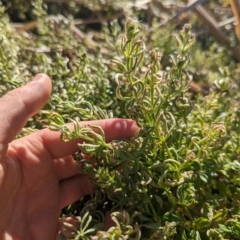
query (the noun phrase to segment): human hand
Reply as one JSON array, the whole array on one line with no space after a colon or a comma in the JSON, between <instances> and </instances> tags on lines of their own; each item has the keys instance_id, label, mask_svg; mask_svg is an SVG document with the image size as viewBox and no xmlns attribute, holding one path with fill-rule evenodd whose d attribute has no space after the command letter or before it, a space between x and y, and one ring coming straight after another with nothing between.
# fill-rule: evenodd
<instances>
[{"instance_id":1,"label":"human hand","mask_svg":"<svg viewBox=\"0 0 240 240\"><path fill-rule=\"evenodd\" d=\"M79 199L92 191L92 186L89 180L88 176L79 174L77 165L72 156L78 150L77 145L81 140L76 140L69 142L62 142L60 139L60 133L51 131L47 129L41 130L22 138L14 140L16 136L24 126L29 118L39 111L47 101L51 93L51 80L44 74L40 74L35 77L33 81L22 87L9 92L0 99L0 121L1 125L0 132L0 239L5 240L13 239L16 240L53 240L57 238L59 226L59 216L61 209ZM102 127L105 132L107 142L116 139L124 139L132 137L138 130L136 123L132 120L120 119L103 120L86 122L82 122L81 125L97 125Z\"/></svg>"}]
</instances>

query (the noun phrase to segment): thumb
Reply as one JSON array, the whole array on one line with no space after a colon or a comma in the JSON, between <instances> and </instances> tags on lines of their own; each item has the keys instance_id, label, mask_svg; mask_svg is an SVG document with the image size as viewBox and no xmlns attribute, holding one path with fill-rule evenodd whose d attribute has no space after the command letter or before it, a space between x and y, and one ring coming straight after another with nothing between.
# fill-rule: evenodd
<instances>
[{"instance_id":1,"label":"thumb","mask_svg":"<svg viewBox=\"0 0 240 240\"><path fill-rule=\"evenodd\" d=\"M24 86L13 90L9 92L0 99L0 121L1 125L0 132L0 159L4 156L6 152L8 147L8 143L10 143L22 129L30 117L31 117L36 113L44 106L48 99L51 93L51 80L47 75L43 74L38 74L33 80Z\"/></svg>"}]
</instances>

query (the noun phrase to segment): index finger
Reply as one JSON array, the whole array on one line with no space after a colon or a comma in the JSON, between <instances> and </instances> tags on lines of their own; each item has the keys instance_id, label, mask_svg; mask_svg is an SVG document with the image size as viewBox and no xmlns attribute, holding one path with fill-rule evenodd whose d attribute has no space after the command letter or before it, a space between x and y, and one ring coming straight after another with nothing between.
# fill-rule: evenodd
<instances>
[{"instance_id":1,"label":"index finger","mask_svg":"<svg viewBox=\"0 0 240 240\"><path fill-rule=\"evenodd\" d=\"M80 126L84 127L87 126L98 126L102 128L105 133L106 141L109 142L113 140L119 140L128 139L132 137L139 131L139 127L137 126L136 122L130 119L122 119L116 118L114 119L108 119L92 121L88 121L80 122ZM77 144L84 141L81 139L74 140L67 142L63 142L60 138L61 132L52 131L48 129L44 129L30 135L25 138L35 138L40 139L44 147L50 154L54 158L59 158L67 156L73 154L79 150Z\"/></svg>"}]
</instances>

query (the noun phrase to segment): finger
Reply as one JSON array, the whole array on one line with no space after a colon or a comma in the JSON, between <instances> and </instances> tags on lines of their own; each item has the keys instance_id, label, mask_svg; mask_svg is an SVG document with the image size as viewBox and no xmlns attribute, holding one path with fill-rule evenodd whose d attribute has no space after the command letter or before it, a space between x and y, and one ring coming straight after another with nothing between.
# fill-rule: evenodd
<instances>
[{"instance_id":1,"label":"finger","mask_svg":"<svg viewBox=\"0 0 240 240\"><path fill-rule=\"evenodd\" d=\"M59 180L61 180L72 177L79 174L79 170L81 169L81 165L77 163L71 155L68 156L63 158L57 159L54 160L54 162L57 173Z\"/></svg>"},{"instance_id":2,"label":"finger","mask_svg":"<svg viewBox=\"0 0 240 240\"><path fill-rule=\"evenodd\" d=\"M0 120L1 124L0 133L0 156L4 154L7 149L8 143L12 141L27 122L29 118L39 111L44 105L47 101L50 95L51 91L51 81L47 75L43 74L38 74L31 82L22 87L13 90L9 92L0 99L0 113L1 111Z\"/></svg>"},{"instance_id":3,"label":"finger","mask_svg":"<svg viewBox=\"0 0 240 240\"><path fill-rule=\"evenodd\" d=\"M83 126L95 125L100 126L104 130L107 142L114 140L128 139L134 136L139 129L135 121L128 119L108 119L104 120L99 120L95 121L81 122L80 125ZM47 129L34 133L40 135L43 143L53 158L59 158L67 156L74 153L79 150L77 144L83 141L80 139L67 142L60 141L60 133L52 131Z\"/></svg>"},{"instance_id":4,"label":"finger","mask_svg":"<svg viewBox=\"0 0 240 240\"><path fill-rule=\"evenodd\" d=\"M73 203L86 195L87 195L91 193L93 189L93 186L90 181L89 176L90 175L78 175L71 178L60 181L60 207L59 211L60 210L69 205Z\"/></svg>"}]
</instances>

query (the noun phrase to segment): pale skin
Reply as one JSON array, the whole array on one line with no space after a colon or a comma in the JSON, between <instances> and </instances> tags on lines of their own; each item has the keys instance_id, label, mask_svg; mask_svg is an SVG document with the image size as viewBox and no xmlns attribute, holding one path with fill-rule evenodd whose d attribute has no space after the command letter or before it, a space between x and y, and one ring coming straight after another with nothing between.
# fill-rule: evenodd
<instances>
[{"instance_id":1,"label":"pale skin","mask_svg":"<svg viewBox=\"0 0 240 240\"><path fill-rule=\"evenodd\" d=\"M0 99L0 121L1 125L0 130L0 240L53 240L58 239L58 233L61 228L61 223L59 219L61 209L79 199L85 195L90 194L93 188L87 175L83 175L79 174L79 167L74 160L72 156L78 149L77 144L81 139L65 143L60 140L60 133L51 131L47 129L38 131L28 136L14 140L18 134L25 125L29 118L35 114L45 105L49 98L51 93L51 80L44 74L38 74L33 81L20 88L10 91ZM127 139L132 137L139 129L134 121L129 119L108 119L96 121L81 122L81 126L92 125L97 125L102 127L105 133L107 141L118 139Z\"/></svg>"}]
</instances>

